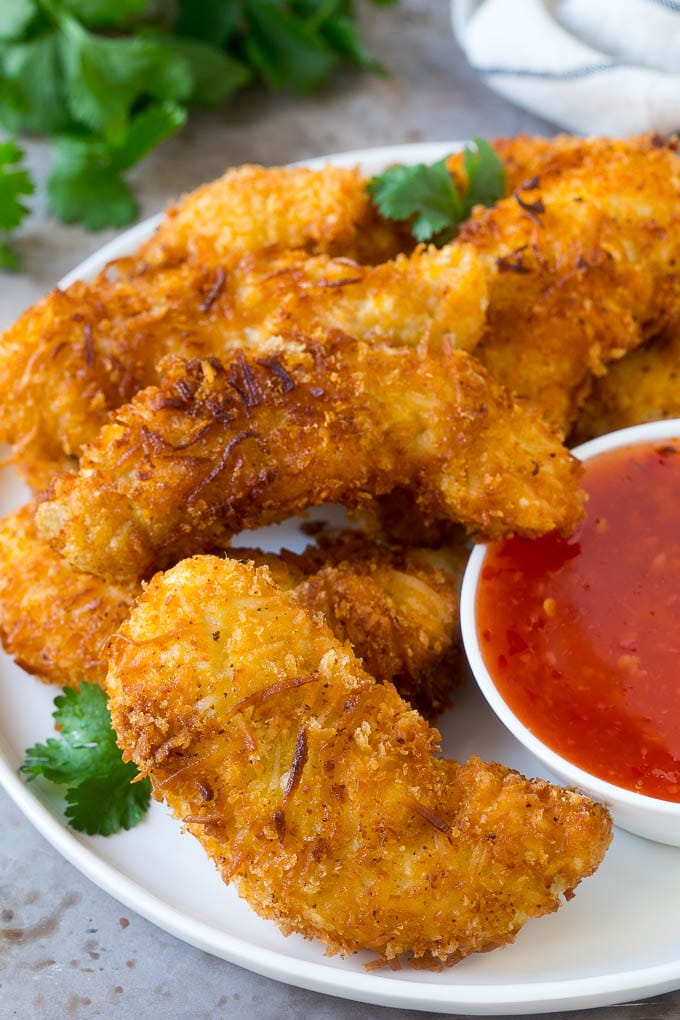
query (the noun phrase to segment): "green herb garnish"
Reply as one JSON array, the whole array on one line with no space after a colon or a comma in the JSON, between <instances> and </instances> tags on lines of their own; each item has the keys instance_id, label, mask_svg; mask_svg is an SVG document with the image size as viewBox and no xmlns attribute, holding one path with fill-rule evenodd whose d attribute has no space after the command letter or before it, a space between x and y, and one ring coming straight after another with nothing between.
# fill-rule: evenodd
<instances>
[{"instance_id":1,"label":"green herb garnish","mask_svg":"<svg viewBox=\"0 0 680 1020\"><path fill-rule=\"evenodd\" d=\"M124 225L135 218L139 209L124 175L145 154L181 128L193 107L217 107L254 79L274 89L308 94L322 87L341 64L350 62L374 71L381 70L362 46L353 0L0 0L0 126L11 134L27 133L47 137L53 146L54 162L47 186L49 211L64 222L82 222L90 229ZM0 232L18 227L21 217L4 215L6 183L0 180ZM16 262L4 241L0 250L0 268L11 268ZM28 176L19 183L24 195L33 190ZM371 0L381 6L394 0Z\"/></svg>"},{"instance_id":2,"label":"green herb garnish","mask_svg":"<svg viewBox=\"0 0 680 1020\"><path fill-rule=\"evenodd\" d=\"M83 682L78 691L65 687L63 694L55 698L53 717L59 729L59 735L28 749L21 770L29 775L30 779L41 776L50 782L65 787L66 817L73 828L82 832L107 836L120 830L133 828L141 819L150 804L151 786L147 778L132 783L139 773L134 763L123 763L103 691L96 685Z\"/></svg>"},{"instance_id":3,"label":"green herb garnish","mask_svg":"<svg viewBox=\"0 0 680 1020\"><path fill-rule=\"evenodd\" d=\"M411 229L414 237L421 242L431 241L440 247L454 236L456 228L469 217L475 204L492 205L505 195L505 174L502 162L487 141L475 137L474 148L466 147L464 153L464 168L467 179L467 187L464 193L460 192L447 168L447 157L431 165L417 164L412 166L396 165L369 181L368 190L374 203L384 217L397 221L412 220Z\"/></svg>"},{"instance_id":4,"label":"green herb garnish","mask_svg":"<svg viewBox=\"0 0 680 1020\"><path fill-rule=\"evenodd\" d=\"M29 211L22 198L33 193L34 188L28 171L20 165L23 155L21 149L11 141L0 143L0 269L15 269L18 265L17 257L3 236L17 228Z\"/></svg>"}]
</instances>

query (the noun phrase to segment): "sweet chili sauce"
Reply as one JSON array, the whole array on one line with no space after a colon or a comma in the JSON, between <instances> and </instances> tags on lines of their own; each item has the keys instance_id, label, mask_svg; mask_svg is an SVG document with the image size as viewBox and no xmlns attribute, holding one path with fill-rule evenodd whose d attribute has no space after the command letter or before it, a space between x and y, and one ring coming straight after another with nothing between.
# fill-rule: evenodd
<instances>
[{"instance_id":1,"label":"sweet chili sauce","mask_svg":"<svg viewBox=\"0 0 680 1020\"><path fill-rule=\"evenodd\" d=\"M546 745L588 772L614 784L653 797L680 802L680 440L638 443L596 456L585 462L584 486L589 495L586 518L576 535L566 540L553 533L533 542L517 538L489 546L479 582L476 605L478 637L485 663L502 696L521 721Z\"/></svg>"}]
</instances>

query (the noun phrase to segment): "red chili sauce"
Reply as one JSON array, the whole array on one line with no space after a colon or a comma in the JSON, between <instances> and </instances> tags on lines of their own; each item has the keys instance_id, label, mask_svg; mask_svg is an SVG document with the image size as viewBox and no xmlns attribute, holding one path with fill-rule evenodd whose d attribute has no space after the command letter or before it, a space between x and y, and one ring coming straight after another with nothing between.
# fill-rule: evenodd
<instances>
[{"instance_id":1,"label":"red chili sauce","mask_svg":"<svg viewBox=\"0 0 680 1020\"><path fill-rule=\"evenodd\" d=\"M589 495L586 520L574 536L566 540L553 533L535 541L516 538L489 546L479 584L476 606L480 646L487 667L504 699L522 722L546 745L588 772L614 784L653 797L680 802L680 439L630 445L585 461L584 486Z\"/></svg>"}]
</instances>

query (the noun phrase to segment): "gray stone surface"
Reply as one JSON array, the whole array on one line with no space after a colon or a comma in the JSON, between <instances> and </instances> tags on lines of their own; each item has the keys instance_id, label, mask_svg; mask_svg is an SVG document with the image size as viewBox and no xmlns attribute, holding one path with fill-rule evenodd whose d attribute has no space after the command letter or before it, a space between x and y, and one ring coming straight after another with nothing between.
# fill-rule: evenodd
<instances>
[{"instance_id":1,"label":"gray stone surface","mask_svg":"<svg viewBox=\"0 0 680 1020\"><path fill-rule=\"evenodd\" d=\"M161 1017L167 1020L236 1017L335 1020L342 1018L406 1018L407 1012L357 1004L292 988L252 974L181 943L130 912L86 880L36 833L4 794L0 793L0 1019L41 1020L101 1017L129 1020ZM475 134L552 133L555 128L507 104L485 88L466 64L450 34L447 0L403 0L399 8L389 11L364 10L366 34L373 50L392 71L386 79L347 73L322 95L302 100L250 92L221 113L195 117L179 137L168 142L134 172L143 215L155 213L172 197L218 175L226 165L252 161L276 164L330 152L396 142L464 138ZM44 217L40 208L23 231L19 244L26 275L0 278L0 325L4 325L110 236L63 227ZM655 1020L680 1016L680 992L629 1005L559 1015L576 1018L597 1015L598 1020ZM31 162L38 177L44 177L48 166L46 148L37 142L30 145Z\"/></svg>"}]
</instances>

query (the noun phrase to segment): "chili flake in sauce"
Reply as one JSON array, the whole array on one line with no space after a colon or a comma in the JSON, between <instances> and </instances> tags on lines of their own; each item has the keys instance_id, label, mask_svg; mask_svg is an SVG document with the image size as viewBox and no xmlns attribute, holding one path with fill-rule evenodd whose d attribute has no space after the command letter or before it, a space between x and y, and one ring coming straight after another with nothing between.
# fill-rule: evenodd
<instances>
[{"instance_id":1,"label":"chili flake in sauce","mask_svg":"<svg viewBox=\"0 0 680 1020\"><path fill-rule=\"evenodd\" d=\"M478 586L476 610L479 641L485 663L504 699L522 722L547 745L573 763L601 779L649 796L680 803L680 440L634 444L586 460L584 486L589 495L586 519L576 534L567 540L553 533L535 541L516 538L489 546Z\"/></svg>"}]
</instances>

